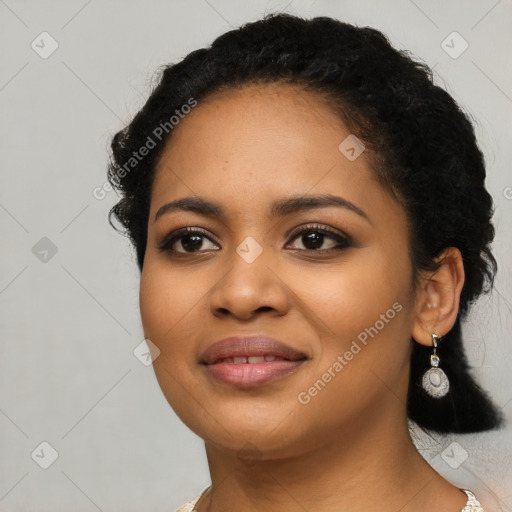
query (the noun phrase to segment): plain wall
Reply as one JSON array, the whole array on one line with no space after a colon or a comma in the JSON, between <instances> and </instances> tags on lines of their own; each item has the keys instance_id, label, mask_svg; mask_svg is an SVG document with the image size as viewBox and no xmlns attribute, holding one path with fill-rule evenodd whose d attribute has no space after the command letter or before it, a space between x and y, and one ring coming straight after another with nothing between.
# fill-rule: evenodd
<instances>
[{"instance_id":1,"label":"plain wall","mask_svg":"<svg viewBox=\"0 0 512 512\"><path fill-rule=\"evenodd\" d=\"M109 226L106 214L119 197L112 191L96 200L92 190L105 184L109 140L145 102L154 72L163 64L178 61L190 51L210 44L219 34L260 17L266 12L283 10L306 17L325 15L383 30L397 47L407 49L435 68L437 79L475 119L477 134L488 163L488 189L496 201L496 255L499 267L495 293L480 300L464 330L467 353L478 379L510 419L512 415L511 286L512 176L511 169L512 69L510 62L512 7L511 0L277 1L196 0L162 1L38 1L8 0L0 2L0 38L3 49L0 70L1 154L0 222L2 238L0 281L1 325L0 391L0 511L173 511L210 483L203 442L180 422L161 393L151 366L144 366L132 353L143 339L138 306L139 274L129 242ZM417 436L422 454L447 478L471 489L498 510L512 510L512 426L504 431L477 435ZM457 59L449 56L441 43L456 30L470 46ZM460 449L456 443L467 453L467 459L454 469L445 455ZM51 448L40 443L47 442L58 452L58 458L45 470L34 461L50 461ZM44 30L59 44L47 59L40 56L54 44Z\"/></svg>"}]
</instances>

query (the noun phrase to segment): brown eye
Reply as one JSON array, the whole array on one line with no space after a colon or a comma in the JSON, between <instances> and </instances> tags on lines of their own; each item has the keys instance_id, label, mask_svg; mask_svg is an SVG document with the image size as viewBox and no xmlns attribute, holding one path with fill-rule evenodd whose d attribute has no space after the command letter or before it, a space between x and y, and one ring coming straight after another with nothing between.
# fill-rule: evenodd
<instances>
[{"instance_id":1,"label":"brown eye","mask_svg":"<svg viewBox=\"0 0 512 512\"><path fill-rule=\"evenodd\" d=\"M303 246L303 248L295 248L299 250L308 251L330 252L330 250L337 250L345 248L351 245L350 239L325 227L307 226L294 234L292 240L299 239ZM331 240L331 244L327 247L323 247L327 240Z\"/></svg>"},{"instance_id":2,"label":"brown eye","mask_svg":"<svg viewBox=\"0 0 512 512\"><path fill-rule=\"evenodd\" d=\"M204 231L197 228L192 228L188 227L172 233L168 236L159 244L158 249L163 252L180 253L189 253L200 252L200 250L211 250L217 247L211 239L206 235ZM205 240L213 244L213 247L205 247Z\"/></svg>"}]
</instances>

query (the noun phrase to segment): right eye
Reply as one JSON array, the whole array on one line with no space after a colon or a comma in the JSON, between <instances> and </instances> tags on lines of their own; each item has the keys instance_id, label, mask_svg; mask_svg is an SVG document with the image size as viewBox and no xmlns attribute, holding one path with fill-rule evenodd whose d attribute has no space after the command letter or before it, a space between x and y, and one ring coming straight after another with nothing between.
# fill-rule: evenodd
<instances>
[{"instance_id":1,"label":"right eye","mask_svg":"<svg viewBox=\"0 0 512 512\"><path fill-rule=\"evenodd\" d=\"M170 253L191 254L199 251L203 246L205 238L206 239L215 246L205 249L207 250L216 250L217 247L211 239L206 235L206 231L200 228L186 227L171 233L163 239L163 240L158 246L158 251ZM180 247L184 250L179 250L175 247Z\"/></svg>"}]
</instances>

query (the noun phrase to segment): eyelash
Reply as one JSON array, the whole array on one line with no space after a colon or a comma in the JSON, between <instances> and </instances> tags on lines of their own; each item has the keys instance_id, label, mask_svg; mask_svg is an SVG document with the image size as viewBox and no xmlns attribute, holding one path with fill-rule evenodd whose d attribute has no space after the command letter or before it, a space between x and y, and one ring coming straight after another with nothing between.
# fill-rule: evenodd
<instances>
[{"instance_id":1,"label":"eyelash","mask_svg":"<svg viewBox=\"0 0 512 512\"><path fill-rule=\"evenodd\" d=\"M325 235L339 244L329 249L293 249L297 251L312 253L312 252L324 254L345 249L353 245L351 238L346 235L342 235L335 231L325 226L321 226L316 224L308 224L293 232L289 243L303 234L313 232ZM157 245L157 249L161 252L166 252L171 254L184 255L191 255L200 253L204 251L183 252L177 251L170 249L174 243L185 235L192 234L202 235L213 243L217 243L209 237L206 231L201 228L186 227L173 232L167 236Z\"/></svg>"}]
</instances>

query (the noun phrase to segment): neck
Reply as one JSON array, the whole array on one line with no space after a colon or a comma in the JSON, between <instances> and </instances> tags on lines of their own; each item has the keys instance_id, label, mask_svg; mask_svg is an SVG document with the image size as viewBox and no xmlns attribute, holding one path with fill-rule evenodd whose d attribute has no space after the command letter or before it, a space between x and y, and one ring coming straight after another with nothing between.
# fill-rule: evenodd
<instances>
[{"instance_id":1,"label":"neck","mask_svg":"<svg viewBox=\"0 0 512 512\"><path fill-rule=\"evenodd\" d=\"M314 510L318 512L341 510L348 512L394 510L405 512L436 510L440 512L461 510L465 503L464 495L435 472L417 451L411 440L405 417L397 425L395 411L388 411L384 422L367 422L368 428L348 428L337 433L336 439L330 439L308 451L302 450L293 456L264 460L264 458L248 461L241 460L236 452L205 443L212 483L212 487L196 507L199 512L260 511L278 508L280 512L303 510Z\"/></svg>"}]
</instances>

